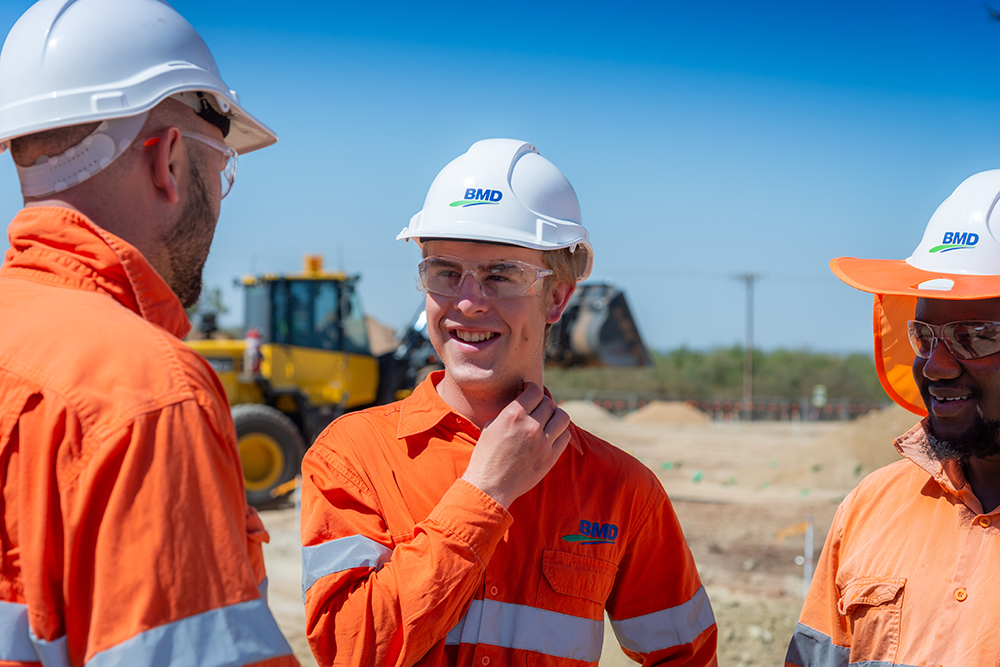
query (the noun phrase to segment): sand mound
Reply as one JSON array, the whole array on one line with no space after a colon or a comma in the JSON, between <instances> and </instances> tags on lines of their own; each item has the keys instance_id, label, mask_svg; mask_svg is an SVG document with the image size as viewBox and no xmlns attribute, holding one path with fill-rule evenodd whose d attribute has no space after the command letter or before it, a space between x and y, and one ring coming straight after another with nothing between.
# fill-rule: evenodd
<instances>
[{"instance_id":1,"label":"sand mound","mask_svg":"<svg viewBox=\"0 0 1000 667\"><path fill-rule=\"evenodd\" d=\"M581 400L568 400L558 405L569 414L574 423L580 424L589 423L603 423L619 421L618 417L605 410L591 401Z\"/></svg>"},{"instance_id":2,"label":"sand mound","mask_svg":"<svg viewBox=\"0 0 1000 667\"><path fill-rule=\"evenodd\" d=\"M674 424L697 423L706 423L710 421L709 416L697 408L682 401L652 401L646 405L626 415L623 420L632 423L667 423Z\"/></svg>"},{"instance_id":3,"label":"sand mound","mask_svg":"<svg viewBox=\"0 0 1000 667\"><path fill-rule=\"evenodd\" d=\"M891 406L858 418L846 428L842 441L842 446L870 471L899 459L900 456L893 446L893 441L920 421L920 417L894 404Z\"/></svg>"}]
</instances>

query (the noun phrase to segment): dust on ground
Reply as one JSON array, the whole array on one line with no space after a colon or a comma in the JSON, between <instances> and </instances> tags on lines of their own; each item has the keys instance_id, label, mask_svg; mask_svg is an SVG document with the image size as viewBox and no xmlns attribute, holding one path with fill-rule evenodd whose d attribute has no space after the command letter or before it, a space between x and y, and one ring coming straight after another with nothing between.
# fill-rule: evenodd
<instances>
[{"instance_id":1,"label":"dust on ground","mask_svg":"<svg viewBox=\"0 0 1000 667\"><path fill-rule=\"evenodd\" d=\"M779 422L733 423L705 422L683 405L654 403L622 420L585 401L563 403L576 423L637 457L657 474L673 502L719 622L719 665L741 667L781 664L800 611L803 591L802 567L794 561L804 550L803 522L811 515L815 526L815 554L817 559L839 502L869 472L900 458L891 441L916 423L919 418L895 406L851 422ZM293 505L260 513L272 537L265 550L269 581L269 603L281 628L303 665L315 665L305 637L298 523ZM622 653L607 622L601 667L622 667L635 664Z\"/></svg>"}]
</instances>

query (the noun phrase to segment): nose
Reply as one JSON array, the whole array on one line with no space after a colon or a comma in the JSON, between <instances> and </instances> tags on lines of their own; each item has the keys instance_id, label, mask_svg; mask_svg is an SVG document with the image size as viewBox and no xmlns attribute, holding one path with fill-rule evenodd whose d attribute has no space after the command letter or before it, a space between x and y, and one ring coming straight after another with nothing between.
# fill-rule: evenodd
<instances>
[{"instance_id":1,"label":"nose","mask_svg":"<svg viewBox=\"0 0 1000 667\"><path fill-rule=\"evenodd\" d=\"M473 271L467 271L462 277L456 296L454 298L455 307L463 312L475 312L484 310L488 308L488 300L483 292L480 284L476 275Z\"/></svg>"},{"instance_id":2,"label":"nose","mask_svg":"<svg viewBox=\"0 0 1000 667\"><path fill-rule=\"evenodd\" d=\"M932 343L930 356L924 362L921 371L924 377L933 380L955 379L962 374L962 366L952 354L945 343L941 339L935 338Z\"/></svg>"}]
</instances>

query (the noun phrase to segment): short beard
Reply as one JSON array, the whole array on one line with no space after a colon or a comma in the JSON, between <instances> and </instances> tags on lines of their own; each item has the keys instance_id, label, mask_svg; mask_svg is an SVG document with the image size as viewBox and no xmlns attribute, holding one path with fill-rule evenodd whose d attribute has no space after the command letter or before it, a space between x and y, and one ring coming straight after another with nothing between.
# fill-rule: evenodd
<instances>
[{"instance_id":1,"label":"short beard","mask_svg":"<svg viewBox=\"0 0 1000 667\"><path fill-rule=\"evenodd\" d=\"M191 180L188 192L188 201L177 224L164 236L162 241L168 252L168 259L172 275L171 288L186 309L196 305L202 291L203 273L217 220L211 208L202 169L196 159L191 159L189 173Z\"/></svg>"},{"instance_id":2,"label":"short beard","mask_svg":"<svg viewBox=\"0 0 1000 667\"><path fill-rule=\"evenodd\" d=\"M972 426L952 440L944 440L934 435L932 421L929 425L925 447L929 454L941 461L955 459L961 464L965 464L972 458L986 458L1000 454L1000 421L989 420L978 413Z\"/></svg>"}]
</instances>

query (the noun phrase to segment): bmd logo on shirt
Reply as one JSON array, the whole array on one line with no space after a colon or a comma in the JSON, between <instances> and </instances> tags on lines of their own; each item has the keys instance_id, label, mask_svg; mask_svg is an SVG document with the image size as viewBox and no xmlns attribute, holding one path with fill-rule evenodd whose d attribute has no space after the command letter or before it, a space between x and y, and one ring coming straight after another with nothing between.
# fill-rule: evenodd
<instances>
[{"instance_id":1,"label":"bmd logo on shirt","mask_svg":"<svg viewBox=\"0 0 1000 667\"><path fill-rule=\"evenodd\" d=\"M465 207L481 205L494 205L499 203L503 197L503 193L499 190L469 188L465 190L465 194L463 199L451 203L450 207Z\"/></svg>"},{"instance_id":2,"label":"bmd logo on shirt","mask_svg":"<svg viewBox=\"0 0 1000 667\"><path fill-rule=\"evenodd\" d=\"M597 521L580 520L580 534L573 534L561 536L564 541L585 545L604 544L613 544L618 534L618 526L613 524L603 524Z\"/></svg>"},{"instance_id":3,"label":"bmd logo on shirt","mask_svg":"<svg viewBox=\"0 0 1000 667\"><path fill-rule=\"evenodd\" d=\"M965 249L973 247L978 243L979 237L977 234L970 232L946 232L943 237L942 244L929 249L928 253L946 252L958 249Z\"/></svg>"}]
</instances>

